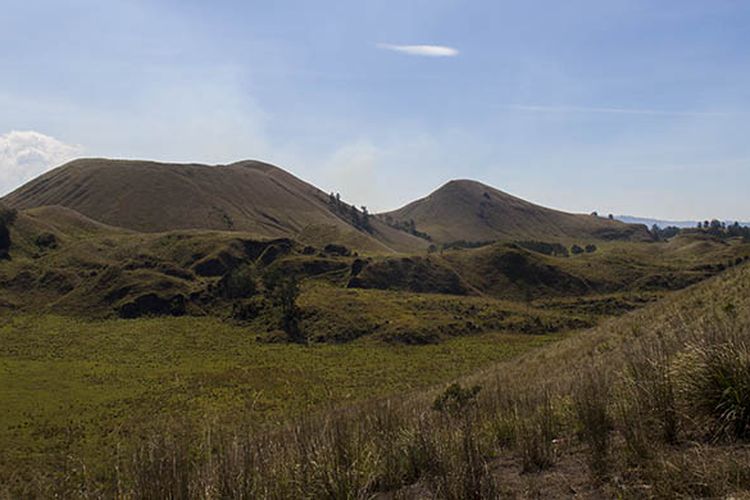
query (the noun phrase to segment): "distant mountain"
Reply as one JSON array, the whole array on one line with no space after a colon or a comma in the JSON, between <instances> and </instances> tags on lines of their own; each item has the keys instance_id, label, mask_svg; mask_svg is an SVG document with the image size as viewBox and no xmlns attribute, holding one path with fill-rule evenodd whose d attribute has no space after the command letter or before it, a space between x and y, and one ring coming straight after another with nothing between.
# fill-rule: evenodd
<instances>
[{"instance_id":1,"label":"distant mountain","mask_svg":"<svg viewBox=\"0 0 750 500\"><path fill-rule=\"evenodd\" d=\"M390 227L372 217L370 231L364 231L353 226L346 210L332 210L326 193L277 167L257 161L244 161L224 166L215 166L101 159L82 159L68 163L33 180L1 199L14 208L23 209L54 205L64 206L97 221L110 225L143 232L157 232L182 229L204 229L248 232L265 237L300 237L311 240L325 239L346 242L355 247L375 251L414 251L428 246L424 240Z\"/></svg>"},{"instance_id":2,"label":"distant mountain","mask_svg":"<svg viewBox=\"0 0 750 500\"><path fill-rule=\"evenodd\" d=\"M625 223L636 224L643 224L651 228L655 224L662 228L670 226L681 228L691 228L696 227L699 221L695 220L691 220L675 221L646 218L624 215L618 215L614 218ZM740 222L741 225L746 226L750 226L750 222ZM736 221L732 220L733 221L722 221L728 224L732 224Z\"/></svg>"},{"instance_id":3,"label":"distant mountain","mask_svg":"<svg viewBox=\"0 0 750 500\"><path fill-rule=\"evenodd\" d=\"M536 239L547 240L602 239L650 240L651 236L645 226L628 224L591 215L571 214L539 206L515 197L479 182L468 180L456 180L447 183L431 194L400 209L379 215L390 224L409 227L417 232L429 235L435 242L444 243L462 240L474 242L485 241Z\"/></svg>"}]
</instances>

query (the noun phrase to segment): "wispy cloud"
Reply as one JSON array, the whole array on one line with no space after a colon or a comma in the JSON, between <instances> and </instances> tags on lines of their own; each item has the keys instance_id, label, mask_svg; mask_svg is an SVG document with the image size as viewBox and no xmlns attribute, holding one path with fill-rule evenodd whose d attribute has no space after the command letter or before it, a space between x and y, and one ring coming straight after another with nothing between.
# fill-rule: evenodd
<instances>
[{"instance_id":1,"label":"wispy cloud","mask_svg":"<svg viewBox=\"0 0 750 500\"><path fill-rule=\"evenodd\" d=\"M453 57L458 55L460 51L455 48L446 46L434 45L399 45L383 43L380 43L375 46L381 49L393 51L413 56L430 57Z\"/></svg>"},{"instance_id":2,"label":"wispy cloud","mask_svg":"<svg viewBox=\"0 0 750 500\"><path fill-rule=\"evenodd\" d=\"M716 117L725 117L732 116L732 113L701 111L675 111L641 108L600 107L562 106L529 105L511 105L506 109L521 111L547 113L587 113L610 114L640 115L661 116L693 116Z\"/></svg>"}]
</instances>

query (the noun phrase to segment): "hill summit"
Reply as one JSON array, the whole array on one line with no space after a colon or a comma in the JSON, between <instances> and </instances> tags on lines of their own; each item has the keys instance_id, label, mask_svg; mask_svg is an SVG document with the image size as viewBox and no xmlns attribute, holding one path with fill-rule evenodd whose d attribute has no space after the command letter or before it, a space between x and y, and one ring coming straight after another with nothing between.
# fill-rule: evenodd
<instances>
[{"instance_id":1,"label":"hill summit","mask_svg":"<svg viewBox=\"0 0 750 500\"><path fill-rule=\"evenodd\" d=\"M649 240L650 236L645 226L633 225L592 215L572 214L539 206L473 180L454 180L447 183L426 197L413 202L397 210L382 214L382 218L392 224L405 226L430 236L433 241L443 243L463 240L473 242L502 240L591 238L596 239Z\"/></svg>"}]
</instances>

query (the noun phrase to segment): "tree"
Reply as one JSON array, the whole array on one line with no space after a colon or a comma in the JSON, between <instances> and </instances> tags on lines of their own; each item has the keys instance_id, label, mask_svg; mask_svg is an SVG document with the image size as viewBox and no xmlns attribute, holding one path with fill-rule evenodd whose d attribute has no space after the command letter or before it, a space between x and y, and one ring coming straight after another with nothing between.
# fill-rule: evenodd
<instances>
[{"instance_id":1,"label":"tree","mask_svg":"<svg viewBox=\"0 0 750 500\"><path fill-rule=\"evenodd\" d=\"M362 205L361 208L362 212L361 223L362 229L366 230L367 232L371 231L370 216L370 215L366 206Z\"/></svg>"},{"instance_id":2,"label":"tree","mask_svg":"<svg viewBox=\"0 0 750 500\"><path fill-rule=\"evenodd\" d=\"M350 206L350 215L351 221L354 226L358 228L360 227L360 217L359 213L354 205Z\"/></svg>"},{"instance_id":3,"label":"tree","mask_svg":"<svg viewBox=\"0 0 750 500\"><path fill-rule=\"evenodd\" d=\"M587 246L586 244L585 251L587 253L592 253L597 251L597 246L593 244L588 244Z\"/></svg>"},{"instance_id":4,"label":"tree","mask_svg":"<svg viewBox=\"0 0 750 500\"><path fill-rule=\"evenodd\" d=\"M296 303L300 292L298 279L293 275L285 275L277 269L264 275L263 281L266 289L267 297L279 312L280 327L289 337L292 342L301 343L306 343L307 339L302 333L299 325L299 321L301 313Z\"/></svg>"},{"instance_id":5,"label":"tree","mask_svg":"<svg viewBox=\"0 0 750 500\"><path fill-rule=\"evenodd\" d=\"M16 218L17 214L16 210L9 208L2 204L0 204L0 259L7 259L10 257L9 253L11 245L10 225L12 225Z\"/></svg>"},{"instance_id":6,"label":"tree","mask_svg":"<svg viewBox=\"0 0 750 500\"><path fill-rule=\"evenodd\" d=\"M715 219L714 219L710 221L708 229L711 234L716 235L720 235L722 231L722 224L719 220Z\"/></svg>"},{"instance_id":7,"label":"tree","mask_svg":"<svg viewBox=\"0 0 750 500\"><path fill-rule=\"evenodd\" d=\"M614 220L614 216L613 214L609 214L608 217L609 220Z\"/></svg>"},{"instance_id":8,"label":"tree","mask_svg":"<svg viewBox=\"0 0 750 500\"><path fill-rule=\"evenodd\" d=\"M243 299L251 297L256 293L257 289L254 269L249 265L244 265L232 270L219 280L218 286L221 294L225 297L231 299Z\"/></svg>"},{"instance_id":9,"label":"tree","mask_svg":"<svg viewBox=\"0 0 750 500\"><path fill-rule=\"evenodd\" d=\"M571 253L575 255L576 255L584 253L584 249L583 248L576 244L573 244L571 248Z\"/></svg>"},{"instance_id":10,"label":"tree","mask_svg":"<svg viewBox=\"0 0 750 500\"><path fill-rule=\"evenodd\" d=\"M679 234L681 230L675 226L668 226L663 229L656 224L654 224L651 229L651 232L657 240L666 240ZM698 222L698 226L699 228L703 225Z\"/></svg>"}]
</instances>

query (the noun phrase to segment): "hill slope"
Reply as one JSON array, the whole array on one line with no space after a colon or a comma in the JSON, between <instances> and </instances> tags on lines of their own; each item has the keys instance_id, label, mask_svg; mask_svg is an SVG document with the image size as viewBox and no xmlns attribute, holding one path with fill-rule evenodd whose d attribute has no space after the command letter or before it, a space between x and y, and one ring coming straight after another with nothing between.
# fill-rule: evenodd
<instances>
[{"instance_id":1,"label":"hill slope","mask_svg":"<svg viewBox=\"0 0 750 500\"><path fill-rule=\"evenodd\" d=\"M328 208L328 196L320 190L277 167L257 161L245 161L223 166L210 166L195 164L168 164L151 162L98 159L83 159L71 162L40 176L6 196L3 201L12 207L23 209L54 205L64 206L105 224L143 232L157 232L181 229L206 229L250 232L263 237L294 237L303 232L313 237L316 227L356 247L372 251L415 250L426 246L424 241L375 221L370 234L356 229Z\"/></svg>"},{"instance_id":2,"label":"hill slope","mask_svg":"<svg viewBox=\"0 0 750 500\"><path fill-rule=\"evenodd\" d=\"M413 202L400 209L380 215L383 219L395 224L413 221L417 231L427 233L435 242L442 243L464 240L473 242L502 240L591 238L598 239L648 240L650 237L645 227L625 224L620 222L588 215L572 214L541 207L475 181L465 180L456 180L449 182L428 196Z\"/></svg>"}]
</instances>

